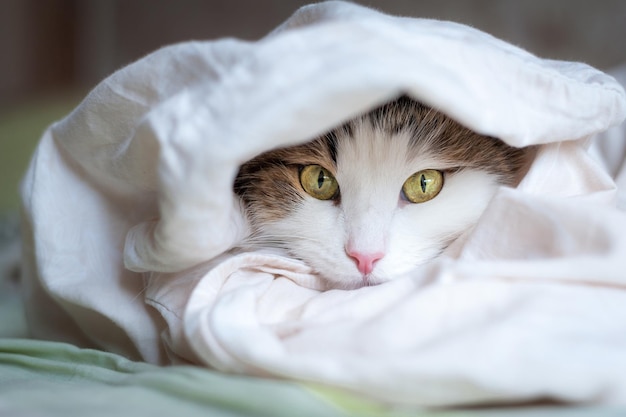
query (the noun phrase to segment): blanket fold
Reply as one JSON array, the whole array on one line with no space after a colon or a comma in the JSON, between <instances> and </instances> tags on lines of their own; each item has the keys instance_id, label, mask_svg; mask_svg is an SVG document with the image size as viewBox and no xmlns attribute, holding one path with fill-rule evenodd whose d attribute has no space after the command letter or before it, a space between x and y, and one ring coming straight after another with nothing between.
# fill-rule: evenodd
<instances>
[{"instance_id":1,"label":"blanket fold","mask_svg":"<svg viewBox=\"0 0 626 417\"><path fill-rule=\"evenodd\" d=\"M296 379L337 386L387 402L425 406L527 401L549 397L560 401L626 404L626 287L626 215L614 205L622 199L623 161L609 160L611 145L623 149L621 141L594 143L600 133L620 124L626 116L626 93L614 78L584 64L545 60L477 30L456 23L395 17L349 3L327 2L303 8L257 43L231 40L186 43L165 47L115 73L98 85L75 111L46 130L22 184L25 293L29 323L35 336L97 347L153 363L191 362L229 372ZM272 148L304 143L357 115L406 93L480 133L497 137L514 146L536 146L536 155L518 188L500 190L475 228L456 241L442 257L417 273L383 285L351 291L323 291L321 280L306 264L273 250L239 254L230 251L248 232L247 222L232 186L240 164Z\"/></svg>"}]
</instances>

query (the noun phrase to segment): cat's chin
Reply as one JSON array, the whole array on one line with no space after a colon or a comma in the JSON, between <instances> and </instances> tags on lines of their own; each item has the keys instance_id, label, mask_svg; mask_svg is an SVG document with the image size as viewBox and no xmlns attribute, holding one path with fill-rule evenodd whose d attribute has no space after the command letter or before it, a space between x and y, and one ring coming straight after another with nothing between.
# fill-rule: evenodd
<instances>
[{"instance_id":1,"label":"cat's chin","mask_svg":"<svg viewBox=\"0 0 626 417\"><path fill-rule=\"evenodd\" d=\"M325 281L325 290L330 290L334 289L339 290L356 290L361 288L379 285L394 279L392 278L386 278L380 277L374 274L364 275L366 276L361 275L339 276L336 275L331 278L325 274L320 274L320 277Z\"/></svg>"},{"instance_id":2,"label":"cat's chin","mask_svg":"<svg viewBox=\"0 0 626 417\"><path fill-rule=\"evenodd\" d=\"M324 279L325 285L324 290L347 290L345 291L356 290L365 287L371 286L376 284L371 284L361 279L347 279L339 281L340 280L332 280Z\"/></svg>"}]
</instances>

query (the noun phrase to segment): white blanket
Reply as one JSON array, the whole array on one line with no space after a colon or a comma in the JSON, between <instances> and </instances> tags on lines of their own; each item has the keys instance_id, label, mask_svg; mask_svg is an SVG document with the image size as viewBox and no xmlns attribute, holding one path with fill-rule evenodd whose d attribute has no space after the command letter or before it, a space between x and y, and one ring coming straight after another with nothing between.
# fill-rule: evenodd
<instances>
[{"instance_id":1,"label":"white blanket","mask_svg":"<svg viewBox=\"0 0 626 417\"><path fill-rule=\"evenodd\" d=\"M230 40L185 43L164 48L115 73L96 87L75 112L46 130L23 183L25 296L33 335L101 348L156 363L195 362L229 372L290 378L336 386L394 403L431 406L553 398L564 401L626 404L626 215L615 207L616 185L612 177L623 177L623 139L606 139L591 158L587 150L592 137L625 119L626 100L623 88L611 77L582 64L543 60L477 30L448 22L392 17L353 4L330 2L304 8L259 42ZM268 149L305 142L351 117L404 93L441 110L476 131L495 136L515 146L541 145L529 172L517 189L501 189L474 230L462 237L440 259L416 274L379 286L350 291L320 291L320 281L305 264L272 251L233 256L226 253L248 231L232 186L239 164Z\"/></svg>"}]
</instances>

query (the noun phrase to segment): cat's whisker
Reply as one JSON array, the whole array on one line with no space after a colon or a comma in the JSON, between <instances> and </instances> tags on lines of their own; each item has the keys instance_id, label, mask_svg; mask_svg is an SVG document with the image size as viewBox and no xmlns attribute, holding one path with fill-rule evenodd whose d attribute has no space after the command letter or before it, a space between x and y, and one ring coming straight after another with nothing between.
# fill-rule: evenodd
<instances>
[{"instance_id":1,"label":"cat's whisker","mask_svg":"<svg viewBox=\"0 0 626 417\"><path fill-rule=\"evenodd\" d=\"M305 241L318 244L321 243L318 239L302 234L280 234L274 233L270 234L262 233L254 234L246 237L242 244L250 246L259 246L268 245L272 246L277 245L281 245L281 247L287 247L291 246L294 240Z\"/></svg>"},{"instance_id":2,"label":"cat's whisker","mask_svg":"<svg viewBox=\"0 0 626 417\"><path fill-rule=\"evenodd\" d=\"M134 296L131 301L132 302L134 302L142 297L146 294L148 287L149 286L144 286L141 291L140 291L136 294Z\"/></svg>"}]
</instances>

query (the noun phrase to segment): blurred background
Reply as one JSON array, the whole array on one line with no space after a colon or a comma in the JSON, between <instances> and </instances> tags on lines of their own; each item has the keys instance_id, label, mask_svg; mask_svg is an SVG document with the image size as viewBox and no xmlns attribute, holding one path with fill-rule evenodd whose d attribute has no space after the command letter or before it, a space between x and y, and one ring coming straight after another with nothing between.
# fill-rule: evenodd
<instances>
[{"instance_id":1,"label":"blurred background","mask_svg":"<svg viewBox=\"0 0 626 417\"><path fill-rule=\"evenodd\" d=\"M0 158L0 213L14 213L18 207L17 186L40 135L47 125L68 113L97 82L112 72L161 46L179 41L234 37L252 40L261 37L285 19L296 9L310 1L289 0L0 0ZM524 0L362 0L357 2L394 14L452 20L471 25L524 48L543 57L586 62L601 69L608 69L626 61L626 0Z\"/></svg>"}]
</instances>

